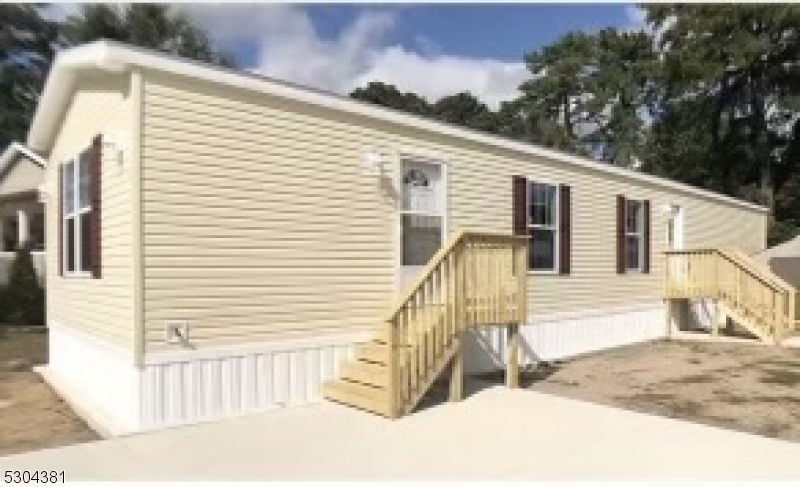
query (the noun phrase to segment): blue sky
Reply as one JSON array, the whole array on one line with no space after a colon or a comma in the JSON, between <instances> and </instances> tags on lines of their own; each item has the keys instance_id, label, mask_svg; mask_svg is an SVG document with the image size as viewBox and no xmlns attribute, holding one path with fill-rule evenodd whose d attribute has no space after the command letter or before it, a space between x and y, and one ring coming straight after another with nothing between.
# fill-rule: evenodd
<instances>
[{"instance_id":1,"label":"blue sky","mask_svg":"<svg viewBox=\"0 0 800 487\"><path fill-rule=\"evenodd\" d=\"M523 55L548 44L570 31L594 32L606 27L641 28L640 11L630 4L531 4L491 5L445 4L433 5L353 4L347 5L325 4L308 5L296 4L176 4L205 28L220 47L234 53L245 68L278 78L344 94L375 80L394 84L404 90L417 92L432 100L461 91L469 91L493 106L516 95L516 87L529 76L523 62Z\"/></svg>"},{"instance_id":2,"label":"blue sky","mask_svg":"<svg viewBox=\"0 0 800 487\"><path fill-rule=\"evenodd\" d=\"M595 31L608 26L625 27L630 23L625 4L571 4L456 5L415 5L396 9L398 20L392 39L410 48L419 48L418 37L423 36L433 42L442 52L481 57L489 57L516 62L529 50L551 43L570 30ZM317 5L309 9L312 20L323 36L336 37L364 6L342 5Z\"/></svg>"}]
</instances>

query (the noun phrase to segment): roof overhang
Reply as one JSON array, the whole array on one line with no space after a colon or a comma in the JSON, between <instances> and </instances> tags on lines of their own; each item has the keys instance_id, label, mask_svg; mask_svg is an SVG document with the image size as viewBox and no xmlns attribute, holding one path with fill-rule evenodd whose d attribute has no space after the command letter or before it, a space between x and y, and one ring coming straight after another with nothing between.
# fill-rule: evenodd
<instances>
[{"instance_id":1,"label":"roof overhang","mask_svg":"<svg viewBox=\"0 0 800 487\"><path fill-rule=\"evenodd\" d=\"M102 71L112 73L120 73L132 68L141 68L164 72L301 102L368 118L510 151L521 155L538 157L590 170L727 203L742 208L765 213L770 210L766 207L667 179L526 143L506 139L361 102L345 97L279 81L255 74L228 69L106 40L101 40L59 52L54 61L30 129L27 140L28 147L40 153L49 153L58 129L58 125L70 101L78 75L84 71Z\"/></svg>"},{"instance_id":2,"label":"roof overhang","mask_svg":"<svg viewBox=\"0 0 800 487\"><path fill-rule=\"evenodd\" d=\"M25 157L44 169L47 165L47 161L39 155L29 148L17 142L12 142L3 152L0 156L0 179L20 157Z\"/></svg>"}]
</instances>

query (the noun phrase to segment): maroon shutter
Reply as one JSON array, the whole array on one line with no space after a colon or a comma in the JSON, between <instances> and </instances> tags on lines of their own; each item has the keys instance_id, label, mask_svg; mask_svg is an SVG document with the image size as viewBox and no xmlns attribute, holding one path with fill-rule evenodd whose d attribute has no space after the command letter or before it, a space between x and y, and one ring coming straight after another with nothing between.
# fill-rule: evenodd
<instances>
[{"instance_id":1,"label":"maroon shutter","mask_svg":"<svg viewBox=\"0 0 800 487\"><path fill-rule=\"evenodd\" d=\"M512 196L513 224L513 234L518 236L523 235L528 235L527 204L527 179L521 176L513 176L512 183Z\"/></svg>"},{"instance_id":2,"label":"maroon shutter","mask_svg":"<svg viewBox=\"0 0 800 487\"><path fill-rule=\"evenodd\" d=\"M651 219L650 200L644 200L643 203L643 247L643 251L642 272L646 274L650 273L650 261L651 239Z\"/></svg>"},{"instance_id":3,"label":"maroon shutter","mask_svg":"<svg viewBox=\"0 0 800 487\"><path fill-rule=\"evenodd\" d=\"M90 181L89 194L92 208L90 219L90 266L92 278L101 278L101 194L102 150L102 135L97 135L93 140L92 144L89 169Z\"/></svg>"},{"instance_id":4,"label":"maroon shutter","mask_svg":"<svg viewBox=\"0 0 800 487\"><path fill-rule=\"evenodd\" d=\"M57 218L58 245L57 249L58 259L58 275L62 277L64 276L64 263L63 259L64 251L64 241L63 237L64 225L64 165L58 165L58 179L57 202L58 211Z\"/></svg>"},{"instance_id":5,"label":"maroon shutter","mask_svg":"<svg viewBox=\"0 0 800 487\"><path fill-rule=\"evenodd\" d=\"M569 186L565 185L561 185L559 189L560 190L559 201L559 263L559 273L563 275L569 274L571 270L571 191Z\"/></svg>"},{"instance_id":6,"label":"maroon shutter","mask_svg":"<svg viewBox=\"0 0 800 487\"><path fill-rule=\"evenodd\" d=\"M624 274L626 269L625 260L626 255L625 242L625 218L626 202L625 197L621 195L617 195L617 202L616 206L617 216L617 234L616 238L617 242L616 248L617 260L617 274Z\"/></svg>"}]
</instances>

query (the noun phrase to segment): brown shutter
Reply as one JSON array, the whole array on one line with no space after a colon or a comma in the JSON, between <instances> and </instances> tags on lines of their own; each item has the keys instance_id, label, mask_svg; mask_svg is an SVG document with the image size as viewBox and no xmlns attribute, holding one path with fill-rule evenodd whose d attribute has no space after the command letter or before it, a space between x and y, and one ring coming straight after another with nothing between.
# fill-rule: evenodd
<instances>
[{"instance_id":1,"label":"brown shutter","mask_svg":"<svg viewBox=\"0 0 800 487\"><path fill-rule=\"evenodd\" d=\"M649 200L644 200L643 203L643 251L642 272L646 274L650 273L650 261L651 239L651 225L650 202Z\"/></svg>"},{"instance_id":2,"label":"brown shutter","mask_svg":"<svg viewBox=\"0 0 800 487\"><path fill-rule=\"evenodd\" d=\"M617 195L616 211L617 213L617 234L616 238L617 242L616 248L617 260L617 274L625 274L625 258L626 254L625 243L625 218L626 202L625 197L621 195Z\"/></svg>"},{"instance_id":3,"label":"brown shutter","mask_svg":"<svg viewBox=\"0 0 800 487\"><path fill-rule=\"evenodd\" d=\"M527 204L527 179L521 176L513 176L512 181L512 191L513 231L513 235L528 235Z\"/></svg>"},{"instance_id":4,"label":"brown shutter","mask_svg":"<svg viewBox=\"0 0 800 487\"><path fill-rule=\"evenodd\" d=\"M90 184L89 193L92 208L90 220L90 258L91 260L90 267L93 278L101 278L101 272L101 191L102 155L102 136L98 135L93 139L90 160Z\"/></svg>"},{"instance_id":5,"label":"brown shutter","mask_svg":"<svg viewBox=\"0 0 800 487\"><path fill-rule=\"evenodd\" d=\"M559 273L563 275L570 273L571 267L571 190L569 186L561 185L559 189L560 190L559 201L559 220Z\"/></svg>"},{"instance_id":6,"label":"brown shutter","mask_svg":"<svg viewBox=\"0 0 800 487\"><path fill-rule=\"evenodd\" d=\"M63 216L64 208L64 166L60 164L58 167L57 200L57 206L58 210L57 219L58 245L57 249L58 259L58 275L62 277L64 276L64 263L63 259L64 249L64 241L63 236L64 226L64 220Z\"/></svg>"}]
</instances>

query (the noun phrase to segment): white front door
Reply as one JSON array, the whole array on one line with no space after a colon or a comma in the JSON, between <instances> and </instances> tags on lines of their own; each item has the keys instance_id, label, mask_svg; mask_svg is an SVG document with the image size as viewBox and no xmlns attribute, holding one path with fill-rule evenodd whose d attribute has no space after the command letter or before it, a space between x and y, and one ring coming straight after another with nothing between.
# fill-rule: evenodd
<instances>
[{"instance_id":1,"label":"white front door","mask_svg":"<svg viewBox=\"0 0 800 487\"><path fill-rule=\"evenodd\" d=\"M412 160L402 160L400 178L401 198L399 213L399 265L397 279L398 288L403 289L414 280L442 244L445 233L445 215L446 187L441 165L432 163Z\"/></svg>"}]
</instances>

